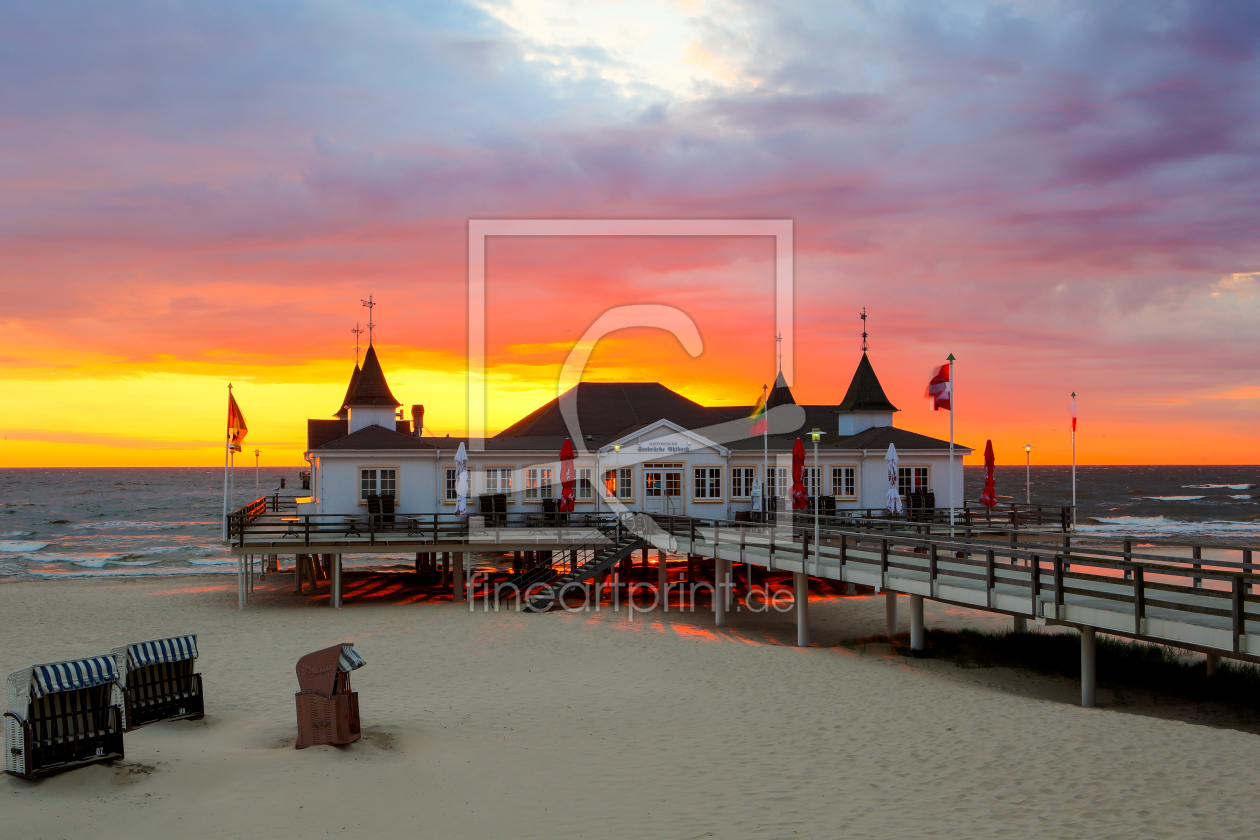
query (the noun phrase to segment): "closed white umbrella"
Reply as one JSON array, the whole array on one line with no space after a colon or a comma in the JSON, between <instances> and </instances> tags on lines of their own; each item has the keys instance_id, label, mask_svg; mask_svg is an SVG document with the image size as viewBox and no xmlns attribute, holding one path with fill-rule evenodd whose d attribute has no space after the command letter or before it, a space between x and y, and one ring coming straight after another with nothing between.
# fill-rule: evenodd
<instances>
[{"instance_id":1,"label":"closed white umbrella","mask_svg":"<svg viewBox=\"0 0 1260 840\"><path fill-rule=\"evenodd\" d=\"M889 489L887 493L886 507L891 514L901 514L904 510L898 488L898 481L899 473L898 468L899 460L894 444L890 443L885 457L888 473Z\"/></svg>"},{"instance_id":2,"label":"closed white umbrella","mask_svg":"<svg viewBox=\"0 0 1260 840\"><path fill-rule=\"evenodd\" d=\"M457 513L462 516L467 515L467 508L466 504L469 488L467 454L465 444L461 442L457 451L455 459L457 475L456 480L457 506Z\"/></svg>"}]
</instances>

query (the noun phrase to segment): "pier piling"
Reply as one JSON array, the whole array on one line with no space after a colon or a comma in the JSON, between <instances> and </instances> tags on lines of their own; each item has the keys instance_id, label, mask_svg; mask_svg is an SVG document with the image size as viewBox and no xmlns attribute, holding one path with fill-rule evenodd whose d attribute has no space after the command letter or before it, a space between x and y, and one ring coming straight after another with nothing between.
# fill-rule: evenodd
<instances>
[{"instance_id":1,"label":"pier piling","mask_svg":"<svg viewBox=\"0 0 1260 840\"><path fill-rule=\"evenodd\" d=\"M1092 709L1096 704L1096 632L1094 627L1082 627L1081 632L1081 706Z\"/></svg>"}]
</instances>

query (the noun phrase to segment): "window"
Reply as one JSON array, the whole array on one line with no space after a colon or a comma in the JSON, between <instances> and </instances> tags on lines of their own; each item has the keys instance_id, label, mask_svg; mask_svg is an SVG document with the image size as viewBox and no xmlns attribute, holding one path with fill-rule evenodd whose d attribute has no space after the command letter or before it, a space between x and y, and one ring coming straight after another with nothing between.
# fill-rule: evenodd
<instances>
[{"instance_id":1,"label":"window","mask_svg":"<svg viewBox=\"0 0 1260 840\"><path fill-rule=\"evenodd\" d=\"M732 467L731 472L731 498L747 498L751 496L756 473L756 467Z\"/></svg>"},{"instance_id":2,"label":"window","mask_svg":"<svg viewBox=\"0 0 1260 840\"><path fill-rule=\"evenodd\" d=\"M365 502L369 495L397 496L397 468L360 468L360 502Z\"/></svg>"},{"instance_id":3,"label":"window","mask_svg":"<svg viewBox=\"0 0 1260 840\"><path fill-rule=\"evenodd\" d=\"M492 495L497 494L512 495L512 476L513 470L509 468L486 468L484 472L485 480L484 485L486 494Z\"/></svg>"},{"instance_id":4,"label":"window","mask_svg":"<svg viewBox=\"0 0 1260 840\"><path fill-rule=\"evenodd\" d=\"M898 467L898 491L903 497L912 492L926 492L929 488L929 467L924 466L920 467Z\"/></svg>"},{"instance_id":5,"label":"window","mask_svg":"<svg viewBox=\"0 0 1260 840\"><path fill-rule=\"evenodd\" d=\"M786 497L790 487L789 474L789 469L785 467L770 467L768 478L767 497L773 497L782 498Z\"/></svg>"},{"instance_id":6,"label":"window","mask_svg":"<svg viewBox=\"0 0 1260 840\"><path fill-rule=\"evenodd\" d=\"M604 481L604 491L606 496L613 497L623 500L630 500L634 498L633 489L633 468L620 468L605 470Z\"/></svg>"},{"instance_id":7,"label":"window","mask_svg":"<svg viewBox=\"0 0 1260 840\"><path fill-rule=\"evenodd\" d=\"M695 467L694 472L694 498L698 500L707 499L722 499L721 484L722 469L718 467Z\"/></svg>"},{"instance_id":8,"label":"window","mask_svg":"<svg viewBox=\"0 0 1260 840\"><path fill-rule=\"evenodd\" d=\"M856 467L833 467L831 471L831 495L842 498L856 498Z\"/></svg>"},{"instance_id":9,"label":"window","mask_svg":"<svg viewBox=\"0 0 1260 840\"><path fill-rule=\"evenodd\" d=\"M814 497L821 495L821 468L811 467L804 468L802 477L807 496Z\"/></svg>"},{"instance_id":10,"label":"window","mask_svg":"<svg viewBox=\"0 0 1260 840\"><path fill-rule=\"evenodd\" d=\"M526 472L525 490L524 497L528 500L548 499L552 498L552 469L548 467L541 467L537 468L528 468Z\"/></svg>"},{"instance_id":11,"label":"window","mask_svg":"<svg viewBox=\"0 0 1260 840\"><path fill-rule=\"evenodd\" d=\"M580 500L589 500L593 498L593 483L592 478L593 470L590 468L579 468L577 478L577 487L576 498Z\"/></svg>"},{"instance_id":12,"label":"window","mask_svg":"<svg viewBox=\"0 0 1260 840\"><path fill-rule=\"evenodd\" d=\"M445 468L445 492L444 497L446 501L451 502L456 501L458 496L457 491L457 470L454 468Z\"/></svg>"}]
</instances>

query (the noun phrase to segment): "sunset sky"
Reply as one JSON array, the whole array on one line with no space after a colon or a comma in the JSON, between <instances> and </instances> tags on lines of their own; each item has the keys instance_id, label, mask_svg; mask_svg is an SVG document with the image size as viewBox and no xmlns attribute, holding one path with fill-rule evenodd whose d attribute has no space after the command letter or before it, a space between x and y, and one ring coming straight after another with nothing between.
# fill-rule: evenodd
<instances>
[{"instance_id":1,"label":"sunset sky","mask_svg":"<svg viewBox=\"0 0 1260 840\"><path fill-rule=\"evenodd\" d=\"M306 419L336 412L354 360L354 323L368 321L360 298L378 299L376 345L397 398L426 405L429 428L458 435L465 425L467 223L474 218L789 218L795 223L795 393L799 402L838 403L860 356L861 309L869 311L870 357L905 427L944 438L950 419L922 397L931 367L957 355L957 439L979 449L992 437L1000 463L1021 462L1028 442L1036 464L1069 460L1069 393L1078 392L1080 463L1260 463L1260 235L1260 5L1244 0L1105 2L790 2L490 0L464 3L153 2L11 4L0 37L0 466L201 465L221 462L227 383L232 381L265 465L300 464ZM659 381L703 403L750 404L774 375L773 240L736 238L492 239L486 252L490 424L496 430L555 395L559 366L581 333L609 306L666 303L689 314L705 342L694 359L669 334L644 328L616 333L598 345L586 379Z\"/></svg>"}]
</instances>

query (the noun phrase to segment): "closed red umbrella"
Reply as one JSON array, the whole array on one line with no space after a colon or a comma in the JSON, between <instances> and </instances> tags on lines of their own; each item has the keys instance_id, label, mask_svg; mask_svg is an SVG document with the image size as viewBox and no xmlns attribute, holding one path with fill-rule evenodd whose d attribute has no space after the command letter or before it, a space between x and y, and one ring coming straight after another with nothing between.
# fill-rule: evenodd
<instances>
[{"instance_id":1,"label":"closed red umbrella","mask_svg":"<svg viewBox=\"0 0 1260 840\"><path fill-rule=\"evenodd\" d=\"M988 508L992 508L997 504L995 486L995 458L991 439L986 443L985 456L985 484L979 501Z\"/></svg>"},{"instance_id":2,"label":"closed red umbrella","mask_svg":"<svg viewBox=\"0 0 1260 840\"><path fill-rule=\"evenodd\" d=\"M791 489L792 510L803 510L807 508L809 498L803 483L803 474L805 458L805 451L801 439L797 438L792 451L792 473L793 483Z\"/></svg>"},{"instance_id":3,"label":"closed red umbrella","mask_svg":"<svg viewBox=\"0 0 1260 840\"><path fill-rule=\"evenodd\" d=\"M557 502L557 510L563 512L573 512L575 504L575 488L574 449L569 438L565 439L560 455L561 494Z\"/></svg>"}]
</instances>

